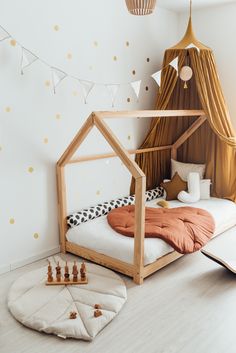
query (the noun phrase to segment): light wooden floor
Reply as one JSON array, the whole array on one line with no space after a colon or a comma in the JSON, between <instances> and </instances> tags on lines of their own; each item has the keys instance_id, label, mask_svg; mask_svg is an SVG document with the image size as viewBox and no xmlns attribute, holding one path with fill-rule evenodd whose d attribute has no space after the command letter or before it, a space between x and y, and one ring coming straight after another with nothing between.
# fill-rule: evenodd
<instances>
[{"instance_id":1,"label":"light wooden floor","mask_svg":"<svg viewBox=\"0 0 236 353\"><path fill-rule=\"evenodd\" d=\"M56 337L33 331L24 327L15 320L8 311L6 303L8 290L13 281L25 272L39 267L47 262L43 260L0 276L0 353L94 353L180 353L236 353L235 339L236 325L236 276L207 259L200 252L184 257L148 278L142 287L136 286L126 277L125 281L128 289L128 301L117 318L100 333L92 343L68 339L64 340ZM224 236L221 236L211 242L210 247L216 247L220 249L228 249L236 257L236 228Z\"/></svg>"}]
</instances>

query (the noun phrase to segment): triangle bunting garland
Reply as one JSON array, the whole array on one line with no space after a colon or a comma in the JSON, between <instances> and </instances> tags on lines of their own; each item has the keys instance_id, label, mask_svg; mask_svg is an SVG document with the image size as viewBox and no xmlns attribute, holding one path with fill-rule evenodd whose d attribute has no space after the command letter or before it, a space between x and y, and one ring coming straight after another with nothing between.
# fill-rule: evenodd
<instances>
[{"instance_id":1,"label":"triangle bunting garland","mask_svg":"<svg viewBox=\"0 0 236 353\"><path fill-rule=\"evenodd\" d=\"M121 83L109 83L103 82L103 83L86 80L84 80L76 76L73 76L63 71L56 67L52 66L47 62L36 55L31 51L22 46L19 42L14 39L8 31L6 31L0 24L0 42L6 39L11 38L10 44L13 46L17 45L22 50L20 66L21 64L21 74L23 74L25 69L31 65L37 60L51 70L53 90L56 94L56 89L59 84L67 77L74 80L79 83L81 87L81 91L83 95L85 104L87 103L87 99L95 85L106 87L107 91L111 97L112 107L114 106L120 86L127 85L133 90L138 102L142 81L140 80L131 82ZM153 78L159 87L159 94L161 91L162 70L165 70L167 67L172 66L176 70L176 74L179 75L178 69L179 63L179 58L177 55L171 62L166 65L160 70L156 72L149 76ZM200 53L200 49L194 43L190 43L185 49L196 48ZM196 44L199 42L193 40ZM148 87L145 89L148 90Z\"/></svg>"},{"instance_id":2,"label":"triangle bunting garland","mask_svg":"<svg viewBox=\"0 0 236 353\"><path fill-rule=\"evenodd\" d=\"M199 51L197 52L200 52L200 50L197 46L192 43L190 44L186 47L186 49L195 48Z\"/></svg>"},{"instance_id":3,"label":"triangle bunting garland","mask_svg":"<svg viewBox=\"0 0 236 353\"><path fill-rule=\"evenodd\" d=\"M168 64L171 65L178 73L178 57L177 57Z\"/></svg>"},{"instance_id":4,"label":"triangle bunting garland","mask_svg":"<svg viewBox=\"0 0 236 353\"><path fill-rule=\"evenodd\" d=\"M161 72L163 71L160 70L158 71L152 75L151 76L155 81L160 88L161 84Z\"/></svg>"},{"instance_id":5,"label":"triangle bunting garland","mask_svg":"<svg viewBox=\"0 0 236 353\"><path fill-rule=\"evenodd\" d=\"M56 88L62 80L66 77L67 77L67 74L65 72L53 67L51 68L52 74L52 78L54 93L56 93Z\"/></svg>"},{"instance_id":6,"label":"triangle bunting garland","mask_svg":"<svg viewBox=\"0 0 236 353\"><path fill-rule=\"evenodd\" d=\"M95 84L94 82L87 81L83 80L79 80L80 83L82 87L84 97L84 101L86 105L87 103L87 98L88 96Z\"/></svg>"},{"instance_id":7,"label":"triangle bunting garland","mask_svg":"<svg viewBox=\"0 0 236 353\"><path fill-rule=\"evenodd\" d=\"M22 50L21 65L21 74L25 73L22 71L27 67L29 66L39 58L36 56L31 52L23 47L22 46Z\"/></svg>"},{"instance_id":8,"label":"triangle bunting garland","mask_svg":"<svg viewBox=\"0 0 236 353\"><path fill-rule=\"evenodd\" d=\"M121 85L115 84L107 84L106 87L111 97L112 101L112 107L114 107L114 104L118 90L120 86Z\"/></svg>"},{"instance_id":9,"label":"triangle bunting garland","mask_svg":"<svg viewBox=\"0 0 236 353\"><path fill-rule=\"evenodd\" d=\"M137 98L137 100L139 99L139 95L141 86L141 80L133 82L130 83L130 84L132 87Z\"/></svg>"}]
</instances>

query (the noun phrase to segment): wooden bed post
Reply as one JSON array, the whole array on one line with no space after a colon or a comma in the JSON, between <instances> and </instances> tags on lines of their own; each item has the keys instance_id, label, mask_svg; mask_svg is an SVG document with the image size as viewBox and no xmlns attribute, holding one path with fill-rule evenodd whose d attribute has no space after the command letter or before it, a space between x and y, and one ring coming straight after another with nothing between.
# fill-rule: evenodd
<instances>
[{"instance_id":1,"label":"wooden bed post","mask_svg":"<svg viewBox=\"0 0 236 353\"><path fill-rule=\"evenodd\" d=\"M66 253L66 241L67 221L66 223L67 218L67 214L66 195L65 172L64 167L62 167L57 164L56 169L57 180L58 200L58 209L59 221L60 241L60 249L62 253Z\"/></svg>"},{"instance_id":2,"label":"wooden bed post","mask_svg":"<svg viewBox=\"0 0 236 353\"><path fill-rule=\"evenodd\" d=\"M93 126L93 112L85 122L75 137L70 145L66 150L57 163L56 167L57 183L58 205L59 226L60 238L60 248L62 253L66 253L66 242L67 220L67 203L66 192L65 171L65 167L68 162L89 133Z\"/></svg>"},{"instance_id":3,"label":"wooden bed post","mask_svg":"<svg viewBox=\"0 0 236 353\"><path fill-rule=\"evenodd\" d=\"M135 179L135 226L134 249L134 275L133 279L136 284L142 284L144 279L144 243L145 221L145 204L146 198L145 194L146 188L146 177L142 176Z\"/></svg>"}]
</instances>

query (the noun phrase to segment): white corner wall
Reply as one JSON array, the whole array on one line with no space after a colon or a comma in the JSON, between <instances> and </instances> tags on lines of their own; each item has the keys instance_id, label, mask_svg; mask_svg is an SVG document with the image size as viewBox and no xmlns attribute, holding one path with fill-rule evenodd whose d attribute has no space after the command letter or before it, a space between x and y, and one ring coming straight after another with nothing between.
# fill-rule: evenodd
<instances>
[{"instance_id":1,"label":"white corner wall","mask_svg":"<svg viewBox=\"0 0 236 353\"><path fill-rule=\"evenodd\" d=\"M112 110L109 94L103 86L96 86L88 99L88 104L84 105L80 87L76 80L65 79L54 96L52 92L51 74L49 68L37 61L26 70L24 76L20 75L21 48L13 45L7 40L0 43L0 171L0 232L1 236L0 259L0 272L13 268L43 256L47 256L58 250L59 240L57 218L57 209L55 167L56 162L92 110ZM124 0L57 1L1 0L0 24L18 41L50 64L80 78L108 83L127 82L142 79L141 96L138 104L131 88L125 84L120 87L114 109L124 109L153 108L157 89L150 75L159 69L165 49L177 41L178 25L178 18L176 14L158 7L154 15L143 17L136 17L129 14L126 9ZM113 159L98 163L93 166L81 165L80 170L74 169L74 174L69 174L70 183L69 190L72 195L69 206L71 210L128 193L130 178L120 162ZM129 148L135 148L144 138L148 122L130 121L112 122L111 126L125 145ZM105 151L107 147L97 133L93 132L90 139L85 143L81 153L86 154Z\"/></svg>"},{"instance_id":2,"label":"white corner wall","mask_svg":"<svg viewBox=\"0 0 236 353\"><path fill-rule=\"evenodd\" d=\"M234 126L236 128L236 92L235 88L236 76L236 47L235 43L236 31L236 23L235 19L236 11L236 3L228 4L215 7L211 7L193 11L193 25L197 38L202 42L213 49L215 57L219 75L224 93L229 109ZM183 13L179 17L179 35L182 36L185 31L188 18L188 14Z\"/></svg>"}]
</instances>

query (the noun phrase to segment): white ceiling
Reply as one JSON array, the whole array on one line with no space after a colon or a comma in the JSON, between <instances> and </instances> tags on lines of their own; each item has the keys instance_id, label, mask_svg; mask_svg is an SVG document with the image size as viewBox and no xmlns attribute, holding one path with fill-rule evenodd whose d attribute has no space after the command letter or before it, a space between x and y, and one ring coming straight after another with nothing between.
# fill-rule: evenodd
<instances>
[{"instance_id":1,"label":"white ceiling","mask_svg":"<svg viewBox=\"0 0 236 353\"><path fill-rule=\"evenodd\" d=\"M189 0L157 0L157 7L159 6L165 8L175 11L179 12L188 11L189 7ZM196 9L213 6L222 5L230 3L236 3L236 0L192 0L193 8L193 10Z\"/></svg>"}]
</instances>

